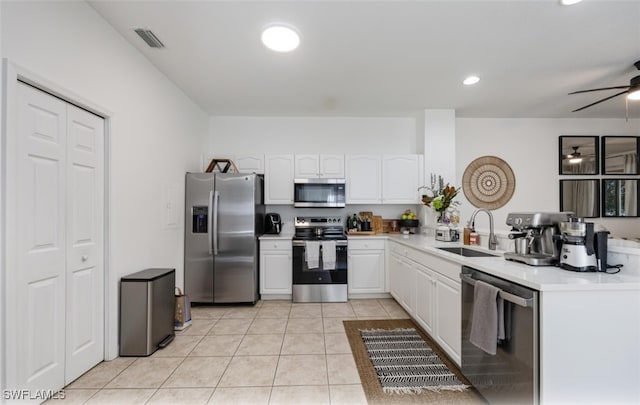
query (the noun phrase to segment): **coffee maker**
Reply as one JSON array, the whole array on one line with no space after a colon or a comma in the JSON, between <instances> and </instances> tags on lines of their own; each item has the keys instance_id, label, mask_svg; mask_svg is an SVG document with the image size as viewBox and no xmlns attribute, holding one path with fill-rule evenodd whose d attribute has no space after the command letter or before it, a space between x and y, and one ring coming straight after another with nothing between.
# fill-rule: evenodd
<instances>
[{"instance_id":1,"label":"coffee maker","mask_svg":"<svg viewBox=\"0 0 640 405\"><path fill-rule=\"evenodd\" d=\"M594 223L585 222L583 218L571 218L567 221L561 222L560 227L562 247L559 266L564 269L574 271L584 272L589 271L607 271L607 242L609 232L604 230L594 232Z\"/></svg>"},{"instance_id":2,"label":"coffee maker","mask_svg":"<svg viewBox=\"0 0 640 405\"><path fill-rule=\"evenodd\" d=\"M512 231L509 235L510 239L514 240L514 251L504 253L505 259L519 262L535 266L548 266L557 264L560 256L561 243L558 239L560 232L560 223L568 220L573 217L573 212L522 212L518 213L509 213L507 217L506 224L512 227Z\"/></svg>"}]
</instances>

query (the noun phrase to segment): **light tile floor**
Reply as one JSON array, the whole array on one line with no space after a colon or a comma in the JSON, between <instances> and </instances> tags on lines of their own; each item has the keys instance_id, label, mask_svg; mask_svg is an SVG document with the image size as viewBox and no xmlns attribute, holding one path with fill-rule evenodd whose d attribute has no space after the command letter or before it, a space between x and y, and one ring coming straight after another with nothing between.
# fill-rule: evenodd
<instances>
[{"instance_id":1,"label":"light tile floor","mask_svg":"<svg viewBox=\"0 0 640 405\"><path fill-rule=\"evenodd\" d=\"M347 338L342 324L342 320L408 318L406 312L392 299L372 299L368 300L355 300L345 303L292 303L288 301L260 301L254 306L193 306L192 311L193 324L185 330L177 333L174 341L167 347L148 357L132 358L119 358L99 364L65 388L65 403L82 404L340 404L367 404ZM57 403L61 400L52 400L48 403Z\"/></svg>"}]
</instances>

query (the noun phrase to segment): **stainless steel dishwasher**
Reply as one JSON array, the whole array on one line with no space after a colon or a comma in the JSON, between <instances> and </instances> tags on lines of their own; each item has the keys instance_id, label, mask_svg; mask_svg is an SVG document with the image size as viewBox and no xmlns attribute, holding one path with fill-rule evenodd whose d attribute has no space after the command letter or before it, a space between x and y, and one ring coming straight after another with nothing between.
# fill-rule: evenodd
<instances>
[{"instance_id":1,"label":"stainless steel dishwasher","mask_svg":"<svg viewBox=\"0 0 640 405\"><path fill-rule=\"evenodd\" d=\"M528 288L463 265L461 274L462 286L462 357L462 373L491 404L537 404L539 400L539 350L538 315L538 292ZM505 339L498 342L496 354L492 356L469 342L474 301L474 285L479 280L500 288L499 297L504 300Z\"/></svg>"}]
</instances>

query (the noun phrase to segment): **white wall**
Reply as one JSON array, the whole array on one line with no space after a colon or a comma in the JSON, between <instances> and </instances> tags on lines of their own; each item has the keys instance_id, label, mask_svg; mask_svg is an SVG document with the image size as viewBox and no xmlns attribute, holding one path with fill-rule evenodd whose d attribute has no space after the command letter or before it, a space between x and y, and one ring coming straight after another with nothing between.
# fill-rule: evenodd
<instances>
[{"instance_id":1,"label":"white wall","mask_svg":"<svg viewBox=\"0 0 640 405\"><path fill-rule=\"evenodd\" d=\"M511 200L503 207L494 211L496 228L506 231L510 229L505 224L507 213L517 211L559 211L558 137L564 135L640 135L640 120L588 119L481 119L459 118L456 121L456 184L461 185L464 169L476 158L489 155L498 157L506 161L511 167L516 178L515 192ZM640 238L640 218L602 218L589 220L603 225L615 236ZM460 192L462 221L466 222L475 209ZM476 221L476 227L488 229L488 219L481 213ZM600 176L583 176L587 178L600 178Z\"/></svg>"},{"instance_id":2,"label":"white wall","mask_svg":"<svg viewBox=\"0 0 640 405\"><path fill-rule=\"evenodd\" d=\"M416 118L356 117L246 117L212 116L210 120L210 132L208 153L217 155L221 153L263 153L267 154L288 153L341 153L350 154L385 153L393 154L410 153L423 153L417 149Z\"/></svg>"},{"instance_id":3,"label":"white wall","mask_svg":"<svg viewBox=\"0 0 640 405\"><path fill-rule=\"evenodd\" d=\"M112 112L110 142L110 208L108 222L111 233L109 263L112 274L111 292L117 294L117 282L121 276L150 267L176 267L178 284L182 284L184 172L198 170L201 150L206 141L208 116L128 43L86 3L77 1L15 2L1 1L1 24L2 56L62 88ZM117 300L111 303L109 346L111 354L117 354ZM166 203L173 200L177 224L165 226Z\"/></svg>"}]
</instances>

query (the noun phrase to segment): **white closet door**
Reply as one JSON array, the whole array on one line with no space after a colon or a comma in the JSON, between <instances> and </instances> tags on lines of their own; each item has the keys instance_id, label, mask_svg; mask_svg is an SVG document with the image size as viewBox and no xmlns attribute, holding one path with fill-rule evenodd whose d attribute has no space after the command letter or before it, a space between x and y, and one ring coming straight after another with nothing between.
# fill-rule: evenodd
<instances>
[{"instance_id":1,"label":"white closet door","mask_svg":"<svg viewBox=\"0 0 640 405\"><path fill-rule=\"evenodd\" d=\"M71 105L67 106L67 197L66 204L67 226L66 311L66 362L65 385L74 380L103 359L103 321L104 301L103 236L104 186L103 182L104 138L104 119Z\"/></svg>"},{"instance_id":2,"label":"white closet door","mask_svg":"<svg viewBox=\"0 0 640 405\"><path fill-rule=\"evenodd\" d=\"M18 219L17 242L16 294L17 298L16 323L11 330L16 335L17 383L21 388L33 390L58 390L103 360L104 290L103 245L104 215L104 120L96 116L30 86L18 83L19 129L16 155L18 173L9 173L17 178L18 189L16 214Z\"/></svg>"},{"instance_id":3,"label":"white closet door","mask_svg":"<svg viewBox=\"0 0 640 405\"><path fill-rule=\"evenodd\" d=\"M17 378L22 388L33 390L61 388L64 384L65 342L65 270L66 250L65 227L66 153L66 103L19 82L18 98L19 102L18 159L18 184L17 215L18 219L17 242L17 308L10 309L17 312L17 325L8 325L8 333L17 333Z\"/></svg>"}]
</instances>

